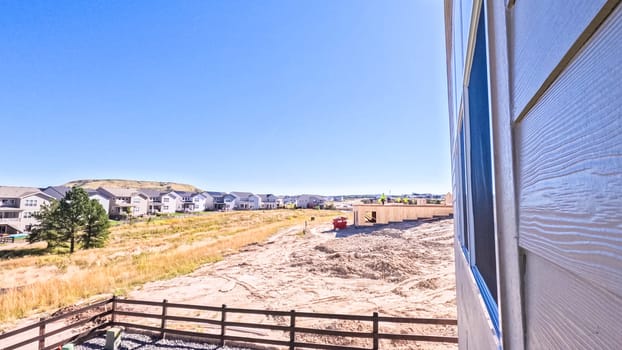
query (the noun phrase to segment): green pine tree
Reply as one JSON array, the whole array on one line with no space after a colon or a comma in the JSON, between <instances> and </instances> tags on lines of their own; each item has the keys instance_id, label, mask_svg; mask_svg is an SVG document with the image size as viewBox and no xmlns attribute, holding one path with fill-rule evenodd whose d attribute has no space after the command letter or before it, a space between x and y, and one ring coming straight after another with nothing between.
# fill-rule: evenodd
<instances>
[{"instance_id":1,"label":"green pine tree","mask_svg":"<svg viewBox=\"0 0 622 350\"><path fill-rule=\"evenodd\" d=\"M29 237L29 242L47 241L49 249L60 247L69 247L69 253L73 253L76 248L76 243L80 243L82 247L86 249L103 246L108 237L108 230L109 222L104 209L96 200L90 200L85 190L74 186L60 201L54 201L48 206L44 206L36 216L40 223L32 229L32 233Z\"/></svg>"},{"instance_id":2,"label":"green pine tree","mask_svg":"<svg viewBox=\"0 0 622 350\"><path fill-rule=\"evenodd\" d=\"M65 246L65 242L63 238L63 229L60 221L57 219L60 215L60 203L57 201L53 201L48 205L43 205L40 211L32 215L39 221L39 224L33 227L30 234L27 239L31 243L42 241L48 242L47 250L52 250Z\"/></svg>"},{"instance_id":3,"label":"green pine tree","mask_svg":"<svg viewBox=\"0 0 622 350\"><path fill-rule=\"evenodd\" d=\"M61 221L64 227L64 239L69 241L70 247L70 254L75 251L75 244L78 237L86 223L87 212L89 204L89 200L87 192L81 188L75 187L66 193L64 198L61 199L60 204L60 214L58 219Z\"/></svg>"},{"instance_id":4,"label":"green pine tree","mask_svg":"<svg viewBox=\"0 0 622 350\"><path fill-rule=\"evenodd\" d=\"M110 224L106 211L98 201L92 198L89 203L86 215L86 221L83 233L80 237L80 242L85 250L86 249L102 247L108 239L109 233L108 229Z\"/></svg>"}]
</instances>

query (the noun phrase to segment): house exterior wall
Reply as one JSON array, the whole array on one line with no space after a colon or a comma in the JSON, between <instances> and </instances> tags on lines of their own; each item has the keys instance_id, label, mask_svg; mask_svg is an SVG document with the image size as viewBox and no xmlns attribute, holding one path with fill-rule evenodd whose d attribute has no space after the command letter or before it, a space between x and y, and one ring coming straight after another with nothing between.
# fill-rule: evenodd
<instances>
[{"instance_id":1,"label":"house exterior wall","mask_svg":"<svg viewBox=\"0 0 622 350\"><path fill-rule=\"evenodd\" d=\"M307 208L309 202L308 198L304 197L306 198L299 198L295 200L295 204L297 208Z\"/></svg>"},{"instance_id":2,"label":"house exterior wall","mask_svg":"<svg viewBox=\"0 0 622 350\"><path fill-rule=\"evenodd\" d=\"M142 216L147 214L148 213L148 209L149 203L148 197L141 195L132 195L131 198L131 203L133 207L132 211L134 216Z\"/></svg>"},{"instance_id":3,"label":"house exterior wall","mask_svg":"<svg viewBox=\"0 0 622 350\"><path fill-rule=\"evenodd\" d=\"M206 193L202 194L205 196L204 209L207 210L212 211L210 210L215 210L215 207L214 198L210 195Z\"/></svg>"},{"instance_id":4,"label":"house exterior wall","mask_svg":"<svg viewBox=\"0 0 622 350\"><path fill-rule=\"evenodd\" d=\"M195 212L200 212L205 211L206 203L206 198L202 195L198 195L193 197L192 198L191 205L188 206L188 211Z\"/></svg>"},{"instance_id":5,"label":"house exterior wall","mask_svg":"<svg viewBox=\"0 0 622 350\"><path fill-rule=\"evenodd\" d=\"M235 209L237 204L237 200L238 198L232 195L229 194L224 197L225 210L230 211Z\"/></svg>"},{"instance_id":6,"label":"house exterior wall","mask_svg":"<svg viewBox=\"0 0 622 350\"><path fill-rule=\"evenodd\" d=\"M172 214L170 213L175 213L179 204L179 197L171 194L172 193L166 193L168 194L163 194L161 197L161 205L162 203L161 209L161 213Z\"/></svg>"},{"instance_id":7,"label":"house exterior wall","mask_svg":"<svg viewBox=\"0 0 622 350\"><path fill-rule=\"evenodd\" d=\"M29 231L32 226L38 224L38 220L33 215L41 210L41 206L50 204L51 197L50 197L41 192L23 196L25 197L4 197L0 198L0 225L7 225L20 232ZM5 228L6 233L11 233L13 230Z\"/></svg>"},{"instance_id":8,"label":"house exterior wall","mask_svg":"<svg viewBox=\"0 0 622 350\"><path fill-rule=\"evenodd\" d=\"M132 216L142 216L148 214L149 208L149 197L136 191L134 192L127 192L127 194L117 196L111 192L103 188L99 188L98 190L103 197L107 197L109 201L109 216L114 217L122 215L128 210L129 210Z\"/></svg>"},{"instance_id":9,"label":"house exterior wall","mask_svg":"<svg viewBox=\"0 0 622 350\"><path fill-rule=\"evenodd\" d=\"M23 211L20 216L21 218L19 226L19 229L25 231L29 231L30 227L34 225L38 224L38 220L32 215L40 211L42 206L50 203L49 199L40 194L34 194L32 195L26 196L20 199L20 207Z\"/></svg>"},{"instance_id":10,"label":"house exterior wall","mask_svg":"<svg viewBox=\"0 0 622 350\"><path fill-rule=\"evenodd\" d=\"M269 201L265 201L267 202L262 201L260 205L260 209L273 209L277 208L277 204L275 200L274 202Z\"/></svg>"},{"instance_id":11,"label":"house exterior wall","mask_svg":"<svg viewBox=\"0 0 622 350\"><path fill-rule=\"evenodd\" d=\"M0 233L5 234L13 233L17 233L23 230L21 223L22 213L23 209L21 209L20 204L20 198L11 196L2 196L0 199Z\"/></svg>"},{"instance_id":12,"label":"house exterior wall","mask_svg":"<svg viewBox=\"0 0 622 350\"><path fill-rule=\"evenodd\" d=\"M619 314L622 310L622 243L620 239L622 196L622 103L622 73L619 56L622 51L622 7L619 1L539 1L445 0L447 62L456 245L456 275L460 349L594 349L617 348L622 342ZM482 266L481 244L491 244L496 264ZM494 210L487 210L491 217L482 216L482 190L491 192ZM481 160L490 163L493 189L482 182ZM482 240L482 221L493 218L491 241ZM492 268L495 284L481 278L485 268ZM490 152L480 149L483 141L490 141ZM482 111L489 114L487 118L476 115ZM487 129L480 122L489 119Z\"/></svg>"},{"instance_id":13,"label":"house exterior wall","mask_svg":"<svg viewBox=\"0 0 622 350\"><path fill-rule=\"evenodd\" d=\"M90 199L94 199L98 201L102 206L104 209L107 215L109 215L110 202L109 199L104 196L100 194L93 194L89 195L89 197Z\"/></svg>"},{"instance_id":14,"label":"house exterior wall","mask_svg":"<svg viewBox=\"0 0 622 350\"><path fill-rule=\"evenodd\" d=\"M260 204L260 200L259 196L255 195L252 195L248 197L249 209L254 210L259 209L260 207L259 202Z\"/></svg>"}]
</instances>

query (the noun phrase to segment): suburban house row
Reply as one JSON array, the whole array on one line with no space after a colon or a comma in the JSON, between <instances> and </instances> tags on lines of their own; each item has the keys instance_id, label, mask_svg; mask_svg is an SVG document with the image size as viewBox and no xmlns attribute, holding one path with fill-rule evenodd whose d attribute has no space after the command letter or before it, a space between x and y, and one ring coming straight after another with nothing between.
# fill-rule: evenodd
<instances>
[{"instance_id":1,"label":"suburban house row","mask_svg":"<svg viewBox=\"0 0 622 350\"><path fill-rule=\"evenodd\" d=\"M196 212L218 210L228 211L233 210L248 210L273 209L285 207L304 208L313 208L324 205L326 199L320 196L308 195L278 197L272 194L255 194L248 192L222 192L206 191L202 192L164 191L156 189L141 189L101 187L95 190L91 189L85 189L91 199L97 200L111 218L117 218L129 215L136 217L152 214L171 214L177 212ZM5 186L0 186L0 235L27 232L38 222L33 215L53 200L60 200L70 188L65 186L52 186L45 188Z\"/></svg>"}]
</instances>

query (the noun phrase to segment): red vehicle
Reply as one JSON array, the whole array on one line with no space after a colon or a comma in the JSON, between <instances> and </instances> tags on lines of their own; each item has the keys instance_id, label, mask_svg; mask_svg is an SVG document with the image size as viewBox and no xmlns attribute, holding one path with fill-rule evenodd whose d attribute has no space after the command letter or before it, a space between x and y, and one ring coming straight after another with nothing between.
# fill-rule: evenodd
<instances>
[{"instance_id":1,"label":"red vehicle","mask_svg":"<svg viewBox=\"0 0 622 350\"><path fill-rule=\"evenodd\" d=\"M347 218L345 217L339 217L334 219L333 220L333 226L334 230L343 229L345 229L347 226Z\"/></svg>"}]
</instances>

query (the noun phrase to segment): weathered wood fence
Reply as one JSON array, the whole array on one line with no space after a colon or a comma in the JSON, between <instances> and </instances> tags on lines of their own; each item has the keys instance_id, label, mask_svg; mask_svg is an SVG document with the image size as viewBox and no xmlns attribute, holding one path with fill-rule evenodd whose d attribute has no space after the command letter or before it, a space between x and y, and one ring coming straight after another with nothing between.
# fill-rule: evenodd
<instances>
[{"instance_id":1,"label":"weathered wood fence","mask_svg":"<svg viewBox=\"0 0 622 350\"><path fill-rule=\"evenodd\" d=\"M371 339L372 349L378 350L382 339L409 341L457 343L458 339L452 336L412 334L398 334L381 332L380 324L395 323L457 327L457 321L453 319L444 319L389 317L379 316L377 312L370 316L357 315L316 313L307 312L230 308L225 305L221 307L171 303L166 300L159 302L125 299L114 297L61 315L43 319L38 322L0 335L0 344L5 340L38 329L38 334L1 348L8 350L18 349L27 345L37 344L36 348L40 350L54 349L68 342L84 339L106 327L117 326L150 332L162 337L173 336L201 339L214 343L224 345L226 341L241 343L276 345L291 349L302 348L334 350L364 350L368 348L339 345L311 343L297 340L300 334ZM296 321L301 318L312 319L343 320L369 322L372 330L368 332L310 328L298 326ZM284 340L232 335L226 331L239 328L248 329L271 330L281 331L289 335L289 340ZM241 315L262 315L288 321L286 325L231 321L227 319L234 314ZM169 328L170 321L179 324L204 324L214 326L211 333ZM220 317L190 317L169 314L172 309L198 312L203 311L213 312ZM52 337L95 321L101 323L80 333L53 340ZM140 312L122 308L121 305L132 305L136 308L145 307L158 308L159 312L155 313ZM65 324L50 331L46 326L53 322L58 322L66 319ZM74 317L81 314L89 314L85 317ZM147 324L146 320L152 320L151 324ZM127 321L131 318L140 321Z\"/></svg>"},{"instance_id":2,"label":"weathered wood fence","mask_svg":"<svg viewBox=\"0 0 622 350\"><path fill-rule=\"evenodd\" d=\"M3 236L1 237L0 238L0 244L14 243L16 238L7 236Z\"/></svg>"}]
</instances>

